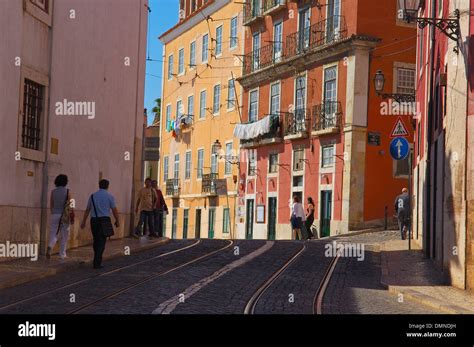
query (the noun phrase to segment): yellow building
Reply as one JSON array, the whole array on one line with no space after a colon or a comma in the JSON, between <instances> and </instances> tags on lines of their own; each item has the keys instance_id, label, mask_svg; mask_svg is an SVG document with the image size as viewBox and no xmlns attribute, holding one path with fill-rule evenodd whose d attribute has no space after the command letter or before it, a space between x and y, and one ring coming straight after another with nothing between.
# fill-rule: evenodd
<instances>
[{"instance_id":1,"label":"yellow building","mask_svg":"<svg viewBox=\"0 0 474 347\"><path fill-rule=\"evenodd\" d=\"M236 162L239 143L233 136L234 124L240 122L239 108L242 91L235 79L241 75L241 58L243 50L242 21L242 5L230 0L213 1L181 1L180 22L160 37L163 44L163 76L160 137L160 160L159 181L169 209L164 225L166 236L174 238L234 238L235 208L238 168Z\"/></svg>"}]
</instances>

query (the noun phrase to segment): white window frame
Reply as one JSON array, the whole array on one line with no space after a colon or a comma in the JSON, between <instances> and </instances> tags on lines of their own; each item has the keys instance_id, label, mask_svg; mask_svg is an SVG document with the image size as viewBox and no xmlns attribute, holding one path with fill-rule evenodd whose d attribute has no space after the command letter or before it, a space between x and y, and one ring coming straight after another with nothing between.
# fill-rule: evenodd
<instances>
[{"instance_id":1,"label":"white window frame","mask_svg":"<svg viewBox=\"0 0 474 347\"><path fill-rule=\"evenodd\" d=\"M235 109L236 101L237 97L236 92L236 86L235 79L232 79L232 78L228 80L227 89L228 89L227 98L227 111L231 111ZM233 94L234 92L233 98L234 96L232 103L230 100L230 87L229 89L230 83L232 80L233 82ZM232 104L230 108L229 106L230 102Z\"/></svg>"},{"instance_id":2,"label":"white window frame","mask_svg":"<svg viewBox=\"0 0 474 347\"><path fill-rule=\"evenodd\" d=\"M166 183L166 182L169 178L169 156L164 156L163 159L163 182Z\"/></svg>"},{"instance_id":3,"label":"white window frame","mask_svg":"<svg viewBox=\"0 0 474 347\"><path fill-rule=\"evenodd\" d=\"M250 90L248 94L248 106L249 104L248 111L248 122L254 122L258 121L259 111L259 88L255 88L251 90ZM255 119L251 121L250 117L251 105L251 96L255 91L257 96L256 99L256 112Z\"/></svg>"},{"instance_id":4,"label":"white window frame","mask_svg":"<svg viewBox=\"0 0 474 347\"><path fill-rule=\"evenodd\" d=\"M272 88L274 85L278 85L279 86L278 101L278 112L275 113L275 115L279 115L279 113L281 110L281 81L279 80L270 84L269 95L269 114L273 114L272 111Z\"/></svg>"},{"instance_id":5,"label":"white window frame","mask_svg":"<svg viewBox=\"0 0 474 347\"><path fill-rule=\"evenodd\" d=\"M220 83L213 85L213 97L212 110L213 116L217 116L220 114L221 102L222 87ZM217 104L218 108L216 113L215 107L216 105L216 88L217 88L219 92L219 96L217 100L218 103Z\"/></svg>"},{"instance_id":6,"label":"white window frame","mask_svg":"<svg viewBox=\"0 0 474 347\"><path fill-rule=\"evenodd\" d=\"M204 147L199 147L201 148L197 148L197 158L196 156L197 164L197 168L196 166L197 174L197 180L202 180L202 175L204 171L204 165L205 159L204 155L205 155ZM199 153L202 153L202 164L200 165ZM200 167L201 165L201 169L200 171Z\"/></svg>"},{"instance_id":7,"label":"white window frame","mask_svg":"<svg viewBox=\"0 0 474 347\"><path fill-rule=\"evenodd\" d=\"M178 51L178 76L181 76L185 74L185 54L184 47L180 47Z\"/></svg>"},{"instance_id":8,"label":"white window frame","mask_svg":"<svg viewBox=\"0 0 474 347\"><path fill-rule=\"evenodd\" d=\"M204 89L200 91L199 96L199 114L198 119L202 120L206 118L207 104L207 91L208 90ZM202 105L202 95L204 92L204 105ZM203 114L201 114L201 111L204 110ZM203 106L205 107L202 107Z\"/></svg>"},{"instance_id":9,"label":"white window frame","mask_svg":"<svg viewBox=\"0 0 474 347\"><path fill-rule=\"evenodd\" d=\"M196 67L196 53L197 47L196 40L195 40L191 42L189 46L190 51L189 62L189 68L191 69L195 69ZM193 52L192 47L194 47L194 55Z\"/></svg>"},{"instance_id":10,"label":"white window frame","mask_svg":"<svg viewBox=\"0 0 474 347\"><path fill-rule=\"evenodd\" d=\"M221 57L223 53L223 32L224 28L223 24L221 24L216 26L216 38L215 43L216 41L215 52L215 56L217 57ZM220 28L220 40L218 36L218 31ZM218 53L218 47L220 47L220 51Z\"/></svg>"},{"instance_id":11,"label":"white window frame","mask_svg":"<svg viewBox=\"0 0 474 347\"><path fill-rule=\"evenodd\" d=\"M185 181L187 181L191 180L192 176L192 152L191 150L187 150L185 153ZM189 162L188 159L188 155L189 157Z\"/></svg>"},{"instance_id":12,"label":"white window frame","mask_svg":"<svg viewBox=\"0 0 474 347\"><path fill-rule=\"evenodd\" d=\"M209 59L209 33L204 33L201 39L201 63L207 63ZM204 38L207 37L207 39L206 50L204 47ZM205 60L204 57L204 52L206 52L205 55Z\"/></svg>"},{"instance_id":13,"label":"white window frame","mask_svg":"<svg viewBox=\"0 0 474 347\"><path fill-rule=\"evenodd\" d=\"M175 55L171 54L169 56L168 54L167 69L167 78L169 81L173 79L174 61L174 56Z\"/></svg>"},{"instance_id":14,"label":"white window frame","mask_svg":"<svg viewBox=\"0 0 474 347\"><path fill-rule=\"evenodd\" d=\"M229 45L229 50L231 51L237 49L239 41L238 32L239 34L239 19L238 15L236 15L231 18L230 23ZM236 24L235 29L235 36L232 36L232 23L234 19ZM233 45L233 38L235 38L235 45Z\"/></svg>"},{"instance_id":15,"label":"white window frame","mask_svg":"<svg viewBox=\"0 0 474 347\"><path fill-rule=\"evenodd\" d=\"M191 94L187 96L187 110L186 114L194 116L195 106L194 94ZM192 98L192 108L190 111L190 98Z\"/></svg>"},{"instance_id":16,"label":"white window frame","mask_svg":"<svg viewBox=\"0 0 474 347\"><path fill-rule=\"evenodd\" d=\"M174 154L174 159L173 174L173 178L175 179L179 179L180 173L180 155L181 154L178 153Z\"/></svg>"},{"instance_id":17,"label":"white window frame","mask_svg":"<svg viewBox=\"0 0 474 347\"><path fill-rule=\"evenodd\" d=\"M226 142L225 143L225 159L224 175L227 176L231 176L232 174L232 165L229 161L229 156L231 156L233 151L233 141L231 140ZM228 145L230 145L230 154L228 151ZM227 169L230 168L230 170Z\"/></svg>"}]
</instances>

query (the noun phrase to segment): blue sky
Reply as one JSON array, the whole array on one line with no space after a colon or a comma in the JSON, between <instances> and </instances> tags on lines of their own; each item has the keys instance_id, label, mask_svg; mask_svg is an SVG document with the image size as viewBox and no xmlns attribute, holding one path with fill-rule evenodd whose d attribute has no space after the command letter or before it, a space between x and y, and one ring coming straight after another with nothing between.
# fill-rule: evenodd
<instances>
[{"instance_id":1,"label":"blue sky","mask_svg":"<svg viewBox=\"0 0 474 347\"><path fill-rule=\"evenodd\" d=\"M149 6L152 12L149 15L148 44L147 57L156 61L147 61L145 81L145 99L144 106L148 111L148 122L152 122L153 116L150 111L155 106L154 99L161 97L162 71L162 45L158 38L163 33L178 22L178 14L179 0L149 0Z\"/></svg>"}]
</instances>

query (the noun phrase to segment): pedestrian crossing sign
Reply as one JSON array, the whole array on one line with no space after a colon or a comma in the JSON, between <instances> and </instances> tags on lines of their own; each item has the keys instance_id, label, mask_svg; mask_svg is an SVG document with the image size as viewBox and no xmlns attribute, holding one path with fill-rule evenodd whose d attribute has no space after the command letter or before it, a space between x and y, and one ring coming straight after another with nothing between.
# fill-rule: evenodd
<instances>
[{"instance_id":1,"label":"pedestrian crossing sign","mask_svg":"<svg viewBox=\"0 0 474 347\"><path fill-rule=\"evenodd\" d=\"M400 117L398 117L397 121L392 129L390 137L393 138L402 136L403 137L407 137L409 134L406 127L403 122L402 118Z\"/></svg>"}]
</instances>

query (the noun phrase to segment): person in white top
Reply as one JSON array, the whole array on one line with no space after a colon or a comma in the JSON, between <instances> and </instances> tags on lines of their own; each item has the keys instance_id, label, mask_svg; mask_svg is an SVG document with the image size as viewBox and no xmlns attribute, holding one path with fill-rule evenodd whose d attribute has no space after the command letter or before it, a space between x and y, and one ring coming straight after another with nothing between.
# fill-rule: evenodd
<instances>
[{"instance_id":1,"label":"person in white top","mask_svg":"<svg viewBox=\"0 0 474 347\"><path fill-rule=\"evenodd\" d=\"M293 198L293 202L291 210L290 218L290 222L292 227L292 231L293 239L297 240L296 239L296 235L301 240L303 239L301 233L302 224L306 219L304 209L299 198L296 194Z\"/></svg>"}]
</instances>

